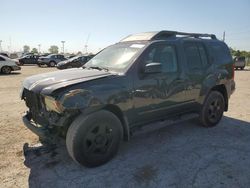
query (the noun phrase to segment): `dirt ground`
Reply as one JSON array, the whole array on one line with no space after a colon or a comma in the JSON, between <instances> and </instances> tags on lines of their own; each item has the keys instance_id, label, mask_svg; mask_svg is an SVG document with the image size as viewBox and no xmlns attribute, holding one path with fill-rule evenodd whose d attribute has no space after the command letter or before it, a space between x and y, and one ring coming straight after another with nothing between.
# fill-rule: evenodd
<instances>
[{"instance_id":1,"label":"dirt ground","mask_svg":"<svg viewBox=\"0 0 250 188\"><path fill-rule=\"evenodd\" d=\"M68 155L64 145L62 144L47 146L40 145L37 136L23 126L21 118L26 109L24 102L20 100L19 95L20 86L23 79L28 76L43 72L54 71L56 68L39 68L35 66L23 66L21 73L13 73L10 75L0 75L0 175L0 187L104 187L214 187L250 187L250 69L242 71L236 71L235 79L237 88L230 100L229 111L225 113L223 118L217 127L207 129L199 126L193 121L171 125L152 131L139 134L135 136L128 142L123 143L118 155L110 162L100 167L89 169L78 165L73 162Z\"/></svg>"}]
</instances>

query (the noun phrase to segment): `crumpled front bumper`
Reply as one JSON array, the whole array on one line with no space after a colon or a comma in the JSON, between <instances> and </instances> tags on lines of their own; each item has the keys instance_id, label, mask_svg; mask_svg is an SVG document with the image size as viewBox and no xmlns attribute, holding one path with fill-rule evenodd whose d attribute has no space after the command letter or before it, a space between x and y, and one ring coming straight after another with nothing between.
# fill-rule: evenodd
<instances>
[{"instance_id":1,"label":"crumpled front bumper","mask_svg":"<svg viewBox=\"0 0 250 188\"><path fill-rule=\"evenodd\" d=\"M49 133L48 129L47 129L43 127L38 126L38 125L31 121L31 115L30 113L26 113L22 118L24 125L34 133L39 136L39 137L44 138L48 137Z\"/></svg>"}]
</instances>

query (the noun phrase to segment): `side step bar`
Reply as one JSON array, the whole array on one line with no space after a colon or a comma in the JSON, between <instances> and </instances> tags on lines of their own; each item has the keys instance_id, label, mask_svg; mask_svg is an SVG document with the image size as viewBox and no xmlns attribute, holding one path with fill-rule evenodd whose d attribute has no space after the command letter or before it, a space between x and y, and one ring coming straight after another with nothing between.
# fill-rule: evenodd
<instances>
[{"instance_id":1,"label":"side step bar","mask_svg":"<svg viewBox=\"0 0 250 188\"><path fill-rule=\"evenodd\" d=\"M137 133L143 133L150 132L155 130L160 129L169 125L180 123L186 121L200 117L198 113L191 113L189 114L185 114L177 116L174 116L168 119L168 118L162 121L160 121L144 125L135 127L131 129L131 136Z\"/></svg>"}]
</instances>

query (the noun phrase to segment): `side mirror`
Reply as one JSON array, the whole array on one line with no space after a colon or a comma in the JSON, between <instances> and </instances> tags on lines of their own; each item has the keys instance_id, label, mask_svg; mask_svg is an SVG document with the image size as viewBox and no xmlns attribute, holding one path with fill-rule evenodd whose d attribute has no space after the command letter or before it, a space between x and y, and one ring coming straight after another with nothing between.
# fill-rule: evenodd
<instances>
[{"instance_id":1,"label":"side mirror","mask_svg":"<svg viewBox=\"0 0 250 188\"><path fill-rule=\"evenodd\" d=\"M154 62L152 63L146 64L145 69L145 73L149 74L156 73L161 73L162 71L162 67L161 63Z\"/></svg>"}]
</instances>

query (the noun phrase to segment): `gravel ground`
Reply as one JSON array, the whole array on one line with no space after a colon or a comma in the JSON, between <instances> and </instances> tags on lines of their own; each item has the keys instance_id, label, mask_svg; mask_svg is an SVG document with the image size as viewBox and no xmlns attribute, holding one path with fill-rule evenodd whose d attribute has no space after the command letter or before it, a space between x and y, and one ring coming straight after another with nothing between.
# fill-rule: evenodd
<instances>
[{"instance_id":1,"label":"gravel ground","mask_svg":"<svg viewBox=\"0 0 250 188\"><path fill-rule=\"evenodd\" d=\"M26 109L24 102L19 99L19 90L21 82L27 76L39 73L56 70L53 68L39 68L35 66L23 66L21 73L14 73L10 75L0 75L0 154L0 187L92 187L179 187L250 187L250 90L249 82L250 76L250 69L242 71L236 71L235 79L237 88L230 100L229 111L225 113L223 118L217 127L211 128L204 128L197 126L197 122L193 121L166 126L162 128L148 132L147 131L136 135L128 142L124 142L117 156L110 162L100 167L89 169L78 165L73 162L68 155L63 142L56 145L44 146L39 143L37 136L24 127L20 117Z\"/></svg>"}]
</instances>

